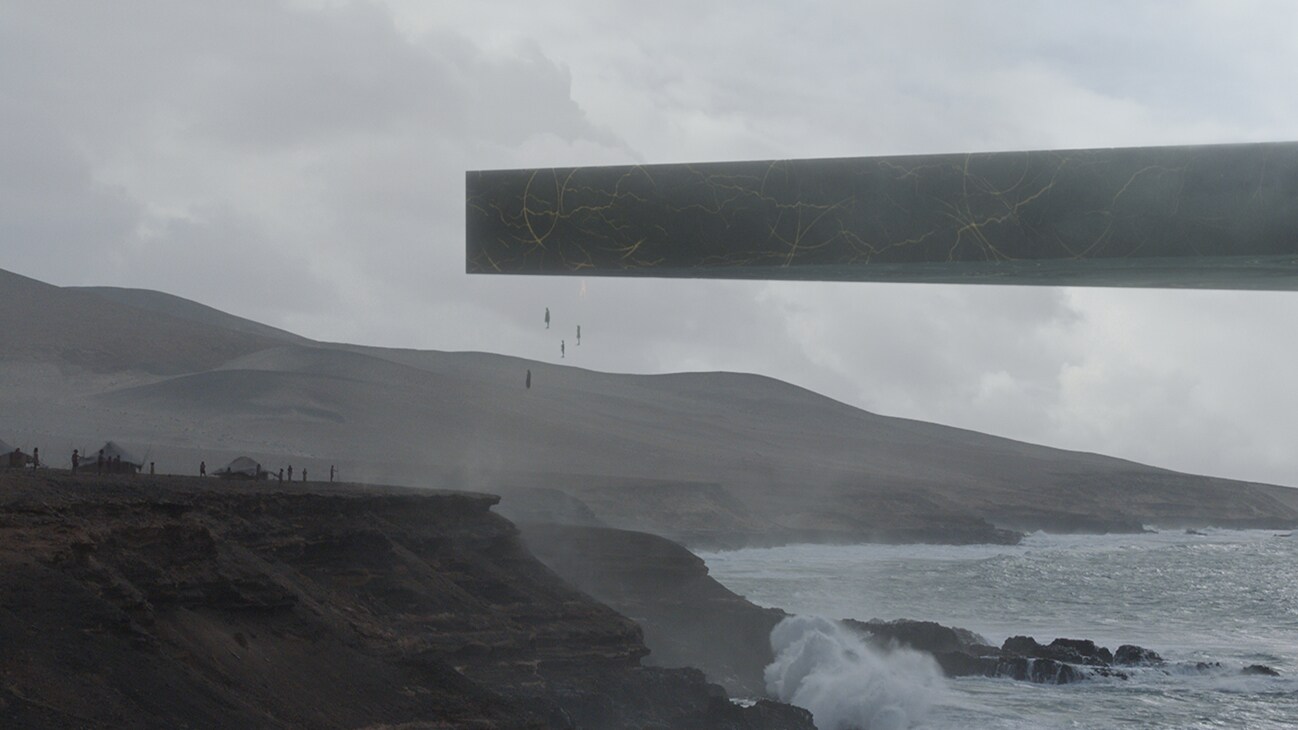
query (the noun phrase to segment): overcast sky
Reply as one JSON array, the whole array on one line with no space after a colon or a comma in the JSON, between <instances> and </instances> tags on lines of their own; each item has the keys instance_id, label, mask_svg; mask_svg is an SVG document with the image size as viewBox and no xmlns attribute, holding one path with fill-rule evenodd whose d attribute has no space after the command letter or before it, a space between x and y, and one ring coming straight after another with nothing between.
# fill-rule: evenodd
<instances>
[{"instance_id":1,"label":"overcast sky","mask_svg":"<svg viewBox=\"0 0 1298 730\"><path fill-rule=\"evenodd\" d=\"M497 2L270 0L76 2L0 0L0 267L60 285L114 285L158 289L321 340L448 350L483 350L558 362L560 337L568 339L566 364L613 371L737 370L772 375L879 413L934 421L1050 445L1105 453L1187 471L1298 485L1297 294L467 276L464 272L464 172L469 169L1289 140L1298 137L1298 2L915 2ZM546 305L555 329L542 329Z\"/></svg>"}]
</instances>

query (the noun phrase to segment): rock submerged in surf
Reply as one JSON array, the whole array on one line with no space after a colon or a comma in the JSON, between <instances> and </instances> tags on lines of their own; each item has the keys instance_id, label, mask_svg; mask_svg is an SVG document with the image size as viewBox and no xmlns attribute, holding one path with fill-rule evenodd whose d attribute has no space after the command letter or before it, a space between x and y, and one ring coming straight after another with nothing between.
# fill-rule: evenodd
<instances>
[{"instance_id":1,"label":"rock submerged in surf","mask_svg":"<svg viewBox=\"0 0 1298 730\"><path fill-rule=\"evenodd\" d=\"M1165 664L1164 660L1157 652L1134 645L1123 644L1114 652L1113 663L1124 666L1160 666Z\"/></svg>"},{"instance_id":2,"label":"rock submerged in surf","mask_svg":"<svg viewBox=\"0 0 1298 730\"><path fill-rule=\"evenodd\" d=\"M1276 677L1281 676L1278 671L1268 666L1259 664L1255 664L1246 667L1242 670L1242 674L1249 675Z\"/></svg>"},{"instance_id":3,"label":"rock submerged in surf","mask_svg":"<svg viewBox=\"0 0 1298 730\"><path fill-rule=\"evenodd\" d=\"M1057 638L1044 646L1031 636L1010 636L999 648L989 645L983 637L964 629L943 626L934 622L899 619L885 622L875 619L867 622L847 620L845 624L866 635L877 644L912 648L931 653L948 677L980 676L999 677L1045 684L1065 684L1097 677L1128 679L1126 667L1161 667L1165 662L1156 651L1125 643L1114 652L1087 639Z\"/></svg>"},{"instance_id":4,"label":"rock submerged in surf","mask_svg":"<svg viewBox=\"0 0 1298 730\"><path fill-rule=\"evenodd\" d=\"M1003 678L1045 684L1066 684L1100 677L1124 680L1129 679L1134 671L1152 669L1168 673L1172 670L1162 656L1150 649L1130 644L1121 644L1115 652L1086 639L1055 638L1050 644L1041 644L1034 637L1021 635L1008 638L999 648L988 644L984 638L966 629L944 626L934 622L899 619L888 621L873 619L867 622L848 619L841 622L881 648L905 647L926 652L934 656L946 677L977 677ZM1229 671L1219 662L1200 662L1193 664L1178 664L1174 671L1222 672ZM1280 673L1268 666L1256 664L1238 670L1244 675L1276 677Z\"/></svg>"},{"instance_id":5,"label":"rock submerged in surf","mask_svg":"<svg viewBox=\"0 0 1298 730\"><path fill-rule=\"evenodd\" d=\"M1015 636L1006 640L1001 648L1002 655L1021 656L1031 658L1046 659L1071 664L1105 667L1114 664L1114 657L1108 648L1097 646L1092 640L1057 638L1048 645L1041 645L1033 637Z\"/></svg>"}]
</instances>

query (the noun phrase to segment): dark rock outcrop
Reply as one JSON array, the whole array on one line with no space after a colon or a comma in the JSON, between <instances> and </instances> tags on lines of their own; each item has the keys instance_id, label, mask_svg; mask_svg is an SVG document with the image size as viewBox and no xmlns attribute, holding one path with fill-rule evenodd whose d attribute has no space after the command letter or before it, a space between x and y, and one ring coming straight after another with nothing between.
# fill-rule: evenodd
<instances>
[{"instance_id":1,"label":"dark rock outcrop","mask_svg":"<svg viewBox=\"0 0 1298 730\"><path fill-rule=\"evenodd\" d=\"M1246 667L1240 672L1245 675L1250 675L1276 677L1280 676L1280 673L1274 669L1266 665L1254 664Z\"/></svg>"},{"instance_id":2,"label":"dark rock outcrop","mask_svg":"<svg viewBox=\"0 0 1298 730\"><path fill-rule=\"evenodd\" d=\"M973 676L1002 677L1039 683L1064 684L1100 676L1124 679L1129 675L1117 667L1162 666L1163 660L1156 652L1133 645L1122 645L1116 654L1090 640L1059 638L1044 646L1029 636L1011 636L999 648L988 645L983 637L964 629L943 626L934 622L902 619L884 622L877 619L866 622L849 620L842 622L881 646L902 646L932 653L946 675L952 677Z\"/></svg>"},{"instance_id":3,"label":"dark rock outcrop","mask_svg":"<svg viewBox=\"0 0 1298 730\"><path fill-rule=\"evenodd\" d=\"M1006 640L1001 647L1001 654L1044 659L1073 664L1107 667L1113 663L1113 655L1107 648L1095 646L1094 641L1059 638L1044 646L1037 643L1032 637L1016 636ZM1136 651L1147 651L1138 647L1132 647Z\"/></svg>"},{"instance_id":4,"label":"dark rock outcrop","mask_svg":"<svg viewBox=\"0 0 1298 730\"><path fill-rule=\"evenodd\" d=\"M894 642L900 645L936 654L959 652L980 655L991 649L983 637L967 629L943 626L935 622L900 619L889 621L874 619L864 622L845 618L844 623L871 636L877 642Z\"/></svg>"},{"instance_id":5,"label":"dark rock outcrop","mask_svg":"<svg viewBox=\"0 0 1298 730\"><path fill-rule=\"evenodd\" d=\"M641 625L647 646L652 650L645 662L659 666L692 666L701 668L710 679L740 697L760 697L765 694L764 669L773 659L769 633L787 614L780 609L759 607L738 596L710 577L705 562L678 544L652 534L613 529L552 525L524 524L520 526L526 544L538 558L567 581Z\"/></svg>"},{"instance_id":6,"label":"dark rock outcrop","mask_svg":"<svg viewBox=\"0 0 1298 730\"><path fill-rule=\"evenodd\" d=\"M995 660L993 671L987 671L985 663L981 671L972 672L966 676L977 675L1008 678L1023 681L1047 684L1067 684L1086 678L1085 674L1072 665L1050 659L1036 659L1011 654Z\"/></svg>"},{"instance_id":7,"label":"dark rock outcrop","mask_svg":"<svg viewBox=\"0 0 1298 730\"><path fill-rule=\"evenodd\" d=\"M740 708L698 670L640 666L647 651L637 624L569 587L524 550L513 525L490 511L494 496L391 489L234 485L179 478L79 478L46 474L0 478L0 727L198 727L681 728L812 728L808 712L775 703Z\"/></svg>"},{"instance_id":8,"label":"dark rock outcrop","mask_svg":"<svg viewBox=\"0 0 1298 730\"><path fill-rule=\"evenodd\" d=\"M1165 663L1162 657L1154 651L1137 646L1124 644L1114 652L1113 663L1122 666L1159 666Z\"/></svg>"}]
</instances>

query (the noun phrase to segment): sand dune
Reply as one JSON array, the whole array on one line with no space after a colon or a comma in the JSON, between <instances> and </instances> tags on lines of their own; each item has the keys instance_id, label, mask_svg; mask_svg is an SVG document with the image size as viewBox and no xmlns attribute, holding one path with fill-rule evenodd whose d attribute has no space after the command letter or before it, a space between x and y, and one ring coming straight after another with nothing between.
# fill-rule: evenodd
<instances>
[{"instance_id":1,"label":"sand dune","mask_svg":"<svg viewBox=\"0 0 1298 730\"><path fill-rule=\"evenodd\" d=\"M1002 539L991 524L1021 529L1135 529L1142 523L1291 525L1298 522L1298 490L1180 474L1098 455L1053 449L938 425L872 414L768 377L731 373L690 373L648 376L603 373L491 354L403 350L315 342L161 293L116 289L63 289L0 271L0 324L21 343L0 353L0 428L9 442L38 442L55 466L74 448L111 438L149 452L161 469L188 472L202 458L212 465L246 452L273 470L290 463L322 477L335 464L351 479L504 492L502 511L534 509L538 500L509 499L509 494L557 494L585 505L604 524L651 531L697 543L794 540L941 539L956 541ZM527 369L533 372L533 388L523 388Z\"/></svg>"}]
</instances>

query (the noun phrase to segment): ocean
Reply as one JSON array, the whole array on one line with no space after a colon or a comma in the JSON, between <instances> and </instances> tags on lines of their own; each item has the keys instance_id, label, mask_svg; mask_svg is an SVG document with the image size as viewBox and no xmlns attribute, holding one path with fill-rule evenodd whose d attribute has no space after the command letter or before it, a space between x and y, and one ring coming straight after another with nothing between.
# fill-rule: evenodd
<instances>
[{"instance_id":1,"label":"ocean","mask_svg":"<svg viewBox=\"0 0 1298 730\"><path fill-rule=\"evenodd\" d=\"M766 673L772 689L815 712L820 730L899 728L1298 728L1298 537L1272 531L1204 530L1202 535L1176 531L1126 535L1029 535L1017 546L860 545L856 546L807 545L702 553L713 578L757 604L782 608L801 617L776 629L777 664ZM997 646L1011 635L1030 635L1045 644L1058 637L1090 639L1111 649L1131 643L1156 651L1168 661L1166 669L1135 669L1130 679L1097 679L1065 685L1044 685L997 678L943 678L927 658L906 651L883 655L857 644L830 621L810 617L929 620L973 630ZM1280 671L1280 677L1244 676L1240 669L1260 663ZM1220 662L1221 668L1195 669L1197 662Z\"/></svg>"}]
</instances>

